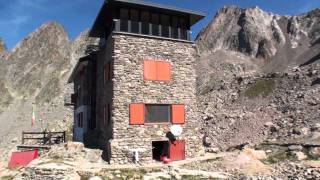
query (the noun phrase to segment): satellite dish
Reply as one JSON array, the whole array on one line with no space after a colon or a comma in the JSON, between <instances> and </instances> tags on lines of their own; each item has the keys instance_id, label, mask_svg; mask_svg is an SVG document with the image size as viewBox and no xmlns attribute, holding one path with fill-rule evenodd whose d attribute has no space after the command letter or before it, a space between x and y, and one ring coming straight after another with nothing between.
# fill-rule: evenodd
<instances>
[{"instance_id":1,"label":"satellite dish","mask_svg":"<svg viewBox=\"0 0 320 180\"><path fill-rule=\"evenodd\" d=\"M182 134L182 130L183 131L181 126L179 125L174 125L170 127L170 132L175 136L180 136Z\"/></svg>"}]
</instances>

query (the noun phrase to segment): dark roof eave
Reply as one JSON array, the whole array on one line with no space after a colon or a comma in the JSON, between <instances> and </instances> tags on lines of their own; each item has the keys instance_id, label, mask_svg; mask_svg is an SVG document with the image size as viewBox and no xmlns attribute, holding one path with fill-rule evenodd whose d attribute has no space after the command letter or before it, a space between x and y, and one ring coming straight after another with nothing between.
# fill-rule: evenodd
<instances>
[{"instance_id":1,"label":"dark roof eave","mask_svg":"<svg viewBox=\"0 0 320 180\"><path fill-rule=\"evenodd\" d=\"M74 79L81 68L83 68L83 67L88 65L88 61L90 60L86 57L82 57L84 58L80 58L72 72L69 78L68 79L67 83L70 83L74 82Z\"/></svg>"},{"instance_id":2,"label":"dark roof eave","mask_svg":"<svg viewBox=\"0 0 320 180\"><path fill-rule=\"evenodd\" d=\"M200 17L205 17L206 15L206 13L191 10L177 7L166 5L159 4L155 3L149 2L138 0L112 0L116 2L121 2L131 4L133 4L147 6L156 8L169 10L179 12L188 14L193 15L202 16Z\"/></svg>"},{"instance_id":3,"label":"dark roof eave","mask_svg":"<svg viewBox=\"0 0 320 180\"><path fill-rule=\"evenodd\" d=\"M91 29L89 33L89 36L94 37L99 37L99 32L100 30L98 28L99 21L102 17L104 12L104 10L106 10L108 4L112 2L119 3L125 3L133 5L140 5L155 8L166 10L173 11L181 13L188 14L190 17L190 21L192 21L190 25L191 26L195 24L199 21L205 17L206 17L206 13L181 8L165 5L138 0L105 0L103 5L99 12L98 16L97 16Z\"/></svg>"}]
</instances>

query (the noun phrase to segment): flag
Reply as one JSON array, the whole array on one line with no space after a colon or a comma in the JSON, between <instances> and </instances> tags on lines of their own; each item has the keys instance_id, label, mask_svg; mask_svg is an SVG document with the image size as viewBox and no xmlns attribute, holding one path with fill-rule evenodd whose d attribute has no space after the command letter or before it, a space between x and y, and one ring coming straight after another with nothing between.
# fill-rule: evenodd
<instances>
[{"instance_id":1,"label":"flag","mask_svg":"<svg viewBox=\"0 0 320 180\"><path fill-rule=\"evenodd\" d=\"M35 109L33 105L32 110L32 120L31 125L34 126L36 121L35 113Z\"/></svg>"}]
</instances>

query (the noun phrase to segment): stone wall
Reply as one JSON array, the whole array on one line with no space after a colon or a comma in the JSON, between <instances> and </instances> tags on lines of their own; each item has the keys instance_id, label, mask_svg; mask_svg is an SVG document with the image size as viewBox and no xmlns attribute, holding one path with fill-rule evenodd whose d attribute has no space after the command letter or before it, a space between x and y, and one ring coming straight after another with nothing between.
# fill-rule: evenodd
<instances>
[{"instance_id":1,"label":"stone wall","mask_svg":"<svg viewBox=\"0 0 320 180\"><path fill-rule=\"evenodd\" d=\"M96 86L97 87L96 96L97 94L96 104L96 108L97 128L99 136L98 145L103 148L107 148L108 146L108 141L113 138L113 122L111 121L107 124L103 124L104 112L104 106L108 104L112 105L113 97L113 81L110 81L106 83L104 83L104 66L105 66L107 62L113 62L114 44L114 40L111 35L107 40L106 47L99 52L97 60Z\"/></svg>"},{"instance_id":2,"label":"stone wall","mask_svg":"<svg viewBox=\"0 0 320 180\"><path fill-rule=\"evenodd\" d=\"M157 124L135 125L129 125L129 105L132 103L173 104L185 104L186 112L186 122L183 126L183 134L179 138L185 140L186 144L186 158L197 156L203 152L201 135L197 133L200 129L199 124L200 121L196 104L196 77L195 64L196 57L195 45L192 43L166 40L151 38L144 38L136 36L117 34L113 34L111 38L107 42L107 47L102 56L103 61L114 60L114 66L113 86L108 89L101 91L102 87L98 87L98 97L102 101L110 102L110 97L114 96L112 105L113 139L111 143L111 148L112 154L111 159L111 163L126 163L132 161L132 155L129 150L135 148L142 148L146 150L141 156L142 160L148 161L152 161L151 141L168 140L165 135L169 130L171 124ZM169 83L152 81L144 81L143 76L143 60L164 60L170 62L171 66L171 75L172 79ZM107 138L110 128L105 129L100 128ZM99 69L97 81L101 82L101 69ZM102 102L98 106L103 109ZM114 49L110 48L114 44ZM101 67L103 62L99 62ZM103 91L105 95L100 94ZM113 49L113 53L109 52ZM102 114L98 112L98 115Z\"/></svg>"}]
</instances>

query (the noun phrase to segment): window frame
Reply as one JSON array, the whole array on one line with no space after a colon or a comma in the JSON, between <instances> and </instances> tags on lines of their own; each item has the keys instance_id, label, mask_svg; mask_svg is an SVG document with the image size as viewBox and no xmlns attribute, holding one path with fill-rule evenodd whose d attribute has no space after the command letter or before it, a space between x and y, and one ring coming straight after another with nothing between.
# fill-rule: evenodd
<instances>
[{"instance_id":1,"label":"window frame","mask_svg":"<svg viewBox=\"0 0 320 180\"><path fill-rule=\"evenodd\" d=\"M147 103L149 104L144 104L144 123L145 125L160 124L172 124L172 104L153 104ZM147 110L147 106L170 106L168 107L169 111L169 118L170 118L168 122L148 122L148 119L146 114Z\"/></svg>"}]
</instances>

